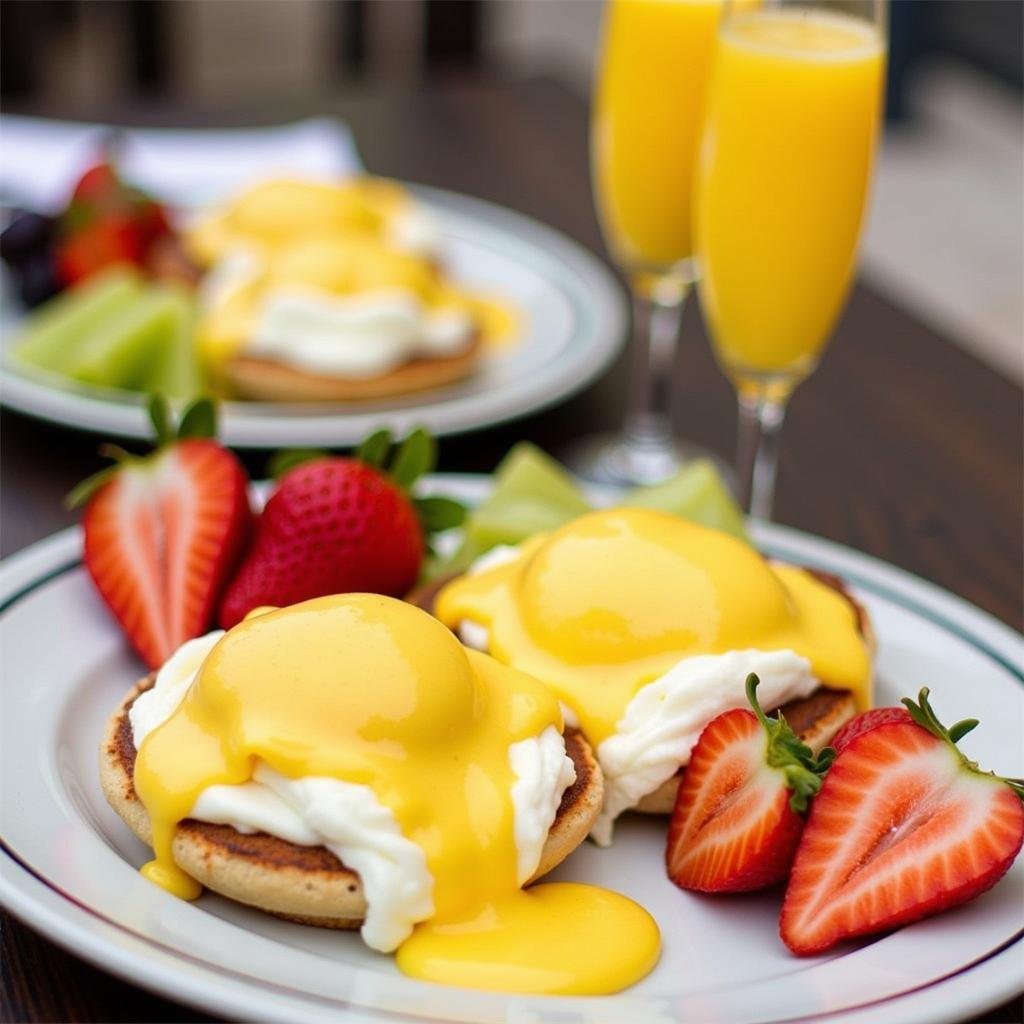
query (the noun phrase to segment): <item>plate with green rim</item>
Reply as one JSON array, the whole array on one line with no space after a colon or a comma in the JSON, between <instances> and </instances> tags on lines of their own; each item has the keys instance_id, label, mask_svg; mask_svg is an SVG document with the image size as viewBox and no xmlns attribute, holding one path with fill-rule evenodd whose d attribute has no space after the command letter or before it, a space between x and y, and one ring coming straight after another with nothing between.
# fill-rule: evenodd
<instances>
[{"instance_id":1,"label":"plate with green rim","mask_svg":"<svg viewBox=\"0 0 1024 1024\"><path fill-rule=\"evenodd\" d=\"M27 549L0 566L0 665L5 681L1 727L0 898L10 911L81 957L136 984L217 1015L251 1020L464 1021L556 1020L560 1022L710 1020L742 1024L803 1021L906 1024L964 1019L1024 991L1024 862L1020 861L996 887L965 907L819 957L796 959L778 939L779 889L720 900L682 892L666 880L662 866L665 821L635 816L624 821L610 850L583 845L551 877L606 885L632 896L655 914L663 933L663 958L651 975L621 995L591 998L508 996L427 985L400 975L391 959L369 951L356 936L283 922L208 893L194 904L182 903L141 879L136 870L148 855L103 801L96 772L96 751L106 718L142 670L91 588L81 564L81 534L73 528ZM753 538L769 556L843 576L873 618L879 641L877 700L885 704L930 685L934 704L946 720L977 716L982 725L962 742L967 754L1005 775L1024 775L1020 725L1024 719L1024 638L955 596L874 558L788 528L753 523ZM476 503L488 494L490 478L453 475L429 478L425 487Z\"/></svg>"}]
</instances>

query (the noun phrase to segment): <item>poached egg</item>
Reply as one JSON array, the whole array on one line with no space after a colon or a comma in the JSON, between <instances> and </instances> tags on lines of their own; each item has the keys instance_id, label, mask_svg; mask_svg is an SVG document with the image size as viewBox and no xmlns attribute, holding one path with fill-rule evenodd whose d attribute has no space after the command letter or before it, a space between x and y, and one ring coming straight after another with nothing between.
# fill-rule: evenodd
<instances>
[{"instance_id":1,"label":"poached egg","mask_svg":"<svg viewBox=\"0 0 1024 1024\"><path fill-rule=\"evenodd\" d=\"M589 513L548 534L536 535L512 551L450 582L439 592L434 609L439 619L502 662L541 679L575 716L596 752L606 780L606 807L593 835L600 842L610 842L612 820L684 766L703 726L722 711L745 704L743 681L750 670L763 676L761 695L768 709L810 693L820 685L851 691L861 709L870 705L871 657L852 606L843 596L801 568L769 564L754 548L731 536L656 510L620 508Z\"/></svg>"},{"instance_id":2,"label":"poached egg","mask_svg":"<svg viewBox=\"0 0 1024 1024\"><path fill-rule=\"evenodd\" d=\"M411 976L457 985L513 991L594 994L619 990L648 973L659 955L658 929L650 915L626 897L590 886L557 882L521 889L539 858L535 821L546 820L544 839L567 783L560 704L545 686L485 655L464 649L439 622L412 606L380 595L351 594L316 599L283 609L259 609L227 633L182 651L175 693L167 686L131 720L140 735L133 782L152 822L154 859L142 868L144 876L185 899L199 895L199 886L172 859L172 842L177 823L193 814L231 820L223 801L233 788L246 787L259 823L274 823L273 798L291 812L292 841L320 841L411 865L407 871L375 874L371 859L352 866L361 872L370 910L408 899L406 927L388 933L377 946L397 945L396 963ZM346 811L340 822L324 811L333 805ZM359 843L354 823L367 822ZM516 812L534 803L533 817ZM428 882L404 887L402 879Z\"/></svg>"}]
</instances>

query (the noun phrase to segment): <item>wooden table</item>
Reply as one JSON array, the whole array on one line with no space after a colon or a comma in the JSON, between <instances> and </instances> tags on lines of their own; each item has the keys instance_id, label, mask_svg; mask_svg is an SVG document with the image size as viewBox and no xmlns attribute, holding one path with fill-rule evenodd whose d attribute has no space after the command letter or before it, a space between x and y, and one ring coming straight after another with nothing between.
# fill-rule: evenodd
<instances>
[{"instance_id":1,"label":"wooden table","mask_svg":"<svg viewBox=\"0 0 1024 1024\"><path fill-rule=\"evenodd\" d=\"M1021 623L1022 535L1022 398L1017 388L878 295L858 287L820 371L794 396L782 446L777 520L860 549L937 582L1018 628ZM263 120L317 112L337 114L349 121L370 170L480 196L536 217L597 251L602 251L588 183L586 109L582 102L556 83L539 80L518 84L468 82L409 95L346 97L312 110L261 111ZM83 963L4 915L1 1019L24 1021L118 1021L207 1020L205 1016L138 990ZM8 554L74 521L59 502L72 485L101 464L94 451L99 440L3 412L3 446L0 553ZM526 437L556 453L575 436L616 425L622 412L621 366L563 407L495 430L443 441L442 470L490 470L514 441ZM674 422L680 432L730 457L736 418L732 393L712 362L695 307L687 313L676 369ZM1020 1021L1022 1005L1017 1001L983 1015L985 1021ZM174 123L173 111L133 112L151 123ZM244 454L251 471L261 473L267 452ZM236 124L260 119L233 115Z\"/></svg>"}]
</instances>

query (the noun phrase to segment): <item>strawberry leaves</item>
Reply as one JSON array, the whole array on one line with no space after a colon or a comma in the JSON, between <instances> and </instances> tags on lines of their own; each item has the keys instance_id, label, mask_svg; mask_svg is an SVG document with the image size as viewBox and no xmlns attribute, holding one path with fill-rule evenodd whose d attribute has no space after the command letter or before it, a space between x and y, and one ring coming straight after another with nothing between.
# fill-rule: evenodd
<instances>
[{"instance_id":1,"label":"strawberry leaves","mask_svg":"<svg viewBox=\"0 0 1024 1024\"><path fill-rule=\"evenodd\" d=\"M392 431L387 428L381 428L368 435L355 451L354 458L384 474L408 497L416 512L424 535L429 536L461 525L466 516L466 507L453 499L441 496L418 497L411 494L413 487L421 477L432 472L437 464L437 442L425 428L415 428L396 448ZM308 448L280 451L273 456L267 466L268 475L277 480L296 467L314 459L329 458L325 450Z\"/></svg>"},{"instance_id":2,"label":"strawberry leaves","mask_svg":"<svg viewBox=\"0 0 1024 1024\"><path fill-rule=\"evenodd\" d=\"M789 804L794 813L802 814L807 810L810 800L820 791L823 777L835 756L835 751L830 747L826 747L817 755L797 737L780 712L770 718L765 715L756 698L756 690L760 680L754 672L747 676L745 687L747 698L755 714L767 733L766 752L766 761L769 766L780 770L785 777L787 787L791 792Z\"/></svg>"},{"instance_id":3,"label":"strawberry leaves","mask_svg":"<svg viewBox=\"0 0 1024 1024\"><path fill-rule=\"evenodd\" d=\"M464 521L466 514L466 508L460 503L452 499L441 496L429 496L431 497L413 498L413 504L425 533L429 534L439 532L459 526Z\"/></svg>"},{"instance_id":4,"label":"strawberry leaves","mask_svg":"<svg viewBox=\"0 0 1024 1024\"><path fill-rule=\"evenodd\" d=\"M401 444L391 463L390 476L401 489L408 492L419 477L430 472L435 468L437 460L437 445L433 437L424 428L416 428Z\"/></svg>"},{"instance_id":5,"label":"strawberry leaves","mask_svg":"<svg viewBox=\"0 0 1024 1024\"><path fill-rule=\"evenodd\" d=\"M370 434L356 450L356 458L374 468L383 469L385 463L392 446L392 432L385 427Z\"/></svg>"},{"instance_id":6,"label":"strawberry leaves","mask_svg":"<svg viewBox=\"0 0 1024 1024\"><path fill-rule=\"evenodd\" d=\"M947 728L940 721L929 702L930 689L925 687L920 690L917 704L910 698L903 698L902 702L906 707L911 717L916 724L947 744L955 751L964 767L969 771L979 775L991 777L1006 784L1024 802L1024 779L1006 778L981 770L976 762L969 760L957 746L958 741L979 725L978 719L962 720Z\"/></svg>"},{"instance_id":7,"label":"strawberry leaves","mask_svg":"<svg viewBox=\"0 0 1024 1024\"><path fill-rule=\"evenodd\" d=\"M207 397L197 398L185 406L175 429L171 412L167 400L162 394L153 393L147 402L147 411L153 430L156 443L154 451L158 451L186 438L215 438L217 425L217 413L215 400ZM64 500L65 508L74 509L83 506L126 465L143 462L151 456L137 456L116 445L106 443L99 447L99 455L113 460L115 464L107 467L88 477L75 486Z\"/></svg>"},{"instance_id":8,"label":"strawberry leaves","mask_svg":"<svg viewBox=\"0 0 1024 1024\"><path fill-rule=\"evenodd\" d=\"M282 450L274 454L267 463L266 472L269 477L275 481L280 479L291 470L312 460L322 458L327 458L328 454L325 450L313 448L295 448Z\"/></svg>"}]
</instances>

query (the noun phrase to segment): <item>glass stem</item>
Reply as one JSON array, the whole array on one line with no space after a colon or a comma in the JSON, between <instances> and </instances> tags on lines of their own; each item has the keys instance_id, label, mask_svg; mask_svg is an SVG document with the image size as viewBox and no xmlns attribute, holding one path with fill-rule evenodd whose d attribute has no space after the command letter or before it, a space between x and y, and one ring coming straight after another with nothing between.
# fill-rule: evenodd
<instances>
[{"instance_id":1,"label":"glass stem","mask_svg":"<svg viewBox=\"0 0 1024 1024\"><path fill-rule=\"evenodd\" d=\"M635 286L632 290L633 310L633 359L628 405L623 430L627 446L640 450L670 450L673 446L673 434L668 410L673 362L688 288L674 288L670 301L662 300Z\"/></svg>"},{"instance_id":2,"label":"glass stem","mask_svg":"<svg viewBox=\"0 0 1024 1024\"><path fill-rule=\"evenodd\" d=\"M737 465L741 489L741 499L743 506L753 517L768 520L772 516L780 434L785 415L788 397L777 397L762 390L741 387L739 391L739 419Z\"/></svg>"}]
</instances>

